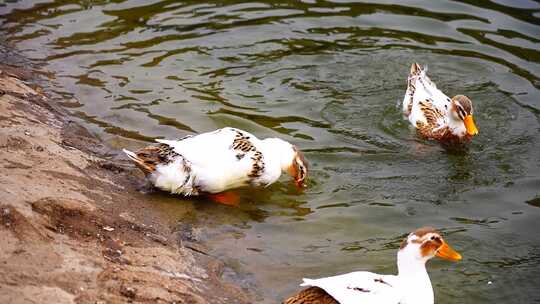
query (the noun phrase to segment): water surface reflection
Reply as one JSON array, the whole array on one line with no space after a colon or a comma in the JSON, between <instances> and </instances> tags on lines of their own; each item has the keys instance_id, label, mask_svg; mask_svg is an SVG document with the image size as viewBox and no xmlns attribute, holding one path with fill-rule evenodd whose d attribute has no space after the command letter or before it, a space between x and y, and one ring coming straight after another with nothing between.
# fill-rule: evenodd
<instances>
[{"instance_id":1,"label":"water surface reflection","mask_svg":"<svg viewBox=\"0 0 540 304\"><path fill-rule=\"evenodd\" d=\"M159 137L175 138L226 126L241 127L262 137L279 136L303 148L312 164L313 176L307 191L300 195L285 181L257 191L242 191L243 205L237 210L205 202L185 201L161 194L152 197L156 209L163 211L177 227L195 227L213 254L223 257L242 276L231 278L254 290L260 303L272 303L297 289L297 284L303 276L319 276L360 269L384 272L395 272L395 250L404 234L422 225L438 226L464 255L464 261L454 265L435 260L430 266L438 303L519 303L540 301L540 258L540 237L536 228L540 213L538 198L540 186L540 89L540 3L533 1L327 1L59 1L14 1L0 5L1 29L8 41L55 73L53 91L73 100L66 104L81 121L113 147L137 148ZM450 151L416 137L396 106L404 93L407 70L413 61L428 64L433 80L450 95L467 94L474 102L480 134L466 150Z\"/></svg>"}]
</instances>

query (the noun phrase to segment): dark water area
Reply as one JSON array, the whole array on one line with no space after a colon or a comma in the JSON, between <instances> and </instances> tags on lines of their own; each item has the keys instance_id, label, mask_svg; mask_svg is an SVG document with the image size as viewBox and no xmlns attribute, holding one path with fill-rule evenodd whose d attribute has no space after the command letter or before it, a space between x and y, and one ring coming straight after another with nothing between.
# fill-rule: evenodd
<instances>
[{"instance_id":1,"label":"dark water area","mask_svg":"<svg viewBox=\"0 0 540 304\"><path fill-rule=\"evenodd\" d=\"M456 1L122 1L10 1L0 4L0 31L2 38L49 71L53 85L48 89L70 101L63 103L84 125L114 148L139 148L158 138L175 138L228 126L245 129L261 137L282 137L303 149L312 167L309 188L300 195L285 178L266 189L242 191L242 205L236 209L202 201L185 200L160 193L155 208L162 211L173 227L191 224L214 255L222 258L237 274L229 278L254 292L259 303L274 303L297 290L302 277L320 277L356 270L395 273L395 255L403 235L425 224L441 229L449 243L465 257L460 263L431 260L429 268L437 303L534 303L540 301L540 2L530 0ZM472 99L480 133L466 149L449 152L436 143L420 139L403 118L398 105L404 95L409 67L413 61L428 65L430 76L447 95L465 94Z\"/></svg>"}]
</instances>

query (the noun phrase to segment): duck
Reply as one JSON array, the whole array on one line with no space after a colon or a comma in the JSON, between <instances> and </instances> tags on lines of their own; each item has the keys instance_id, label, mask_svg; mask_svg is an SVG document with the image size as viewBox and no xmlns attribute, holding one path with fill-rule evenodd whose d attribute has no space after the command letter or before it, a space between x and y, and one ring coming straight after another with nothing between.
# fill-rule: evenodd
<instances>
[{"instance_id":1,"label":"duck","mask_svg":"<svg viewBox=\"0 0 540 304\"><path fill-rule=\"evenodd\" d=\"M398 275L385 275L362 271L315 279L303 279L301 286L310 286L295 295L285 300L282 304L398 304L434 304L434 295L432 285L426 267L426 262L434 257L455 261L461 260L462 256L445 242L440 233L430 227L422 227L411 233L403 240L397 254L397 261Z\"/></svg>"},{"instance_id":2,"label":"duck","mask_svg":"<svg viewBox=\"0 0 540 304\"><path fill-rule=\"evenodd\" d=\"M427 74L427 67L423 67L417 63L413 63L410 69L407 84L407 89L402 103L403 113L412 125L418 132L424 138L436 140L442 143L464 143L470 141L479 131L474 121L472 101L466 95L457 95L452 98L450 98L437 88L435 83L431 81Z\"/></svg>"},{"instance_id":3,"label":"duck","mask_svg":"<svg viewBox=\"0 0 540 304\"><path fill-rule=\"evenodd\" d=\"M177 140L155 139L158 144L145 147L135 152L123 149L128 158L144 173L146 178L153 186L164 191L189 197L200 196L206 196L219 203L230 205L238 205L238 196L229 190L245 186L265 187L277 181L283 172L288 173L294 180L297 187L301 189L305 187L308 173L308 164L303 154L297 147L286 141L278 138L268 138L261 140L246 131L229 127L196 135L187 136Z\"/></svg>"}]
</instances>

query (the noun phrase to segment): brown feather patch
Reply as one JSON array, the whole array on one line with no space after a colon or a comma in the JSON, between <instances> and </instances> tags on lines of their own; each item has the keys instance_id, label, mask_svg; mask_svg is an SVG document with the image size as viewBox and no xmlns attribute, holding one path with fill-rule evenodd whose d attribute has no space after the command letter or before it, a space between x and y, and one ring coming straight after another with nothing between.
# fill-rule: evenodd
<instances>
[{"instance_id":1,"label":"brown feather patch","mask_svg":"<svg viewBox=\"0 0 540 304\"><path fill-rule=\"evenodd\" d=\"M416 62L411 65L410 74L411 76L415 76L419 75L422 69L422 67Z\"/></svg>"},{"instance_id":2,"label":"brown feather patch","mask_svg":"<svg viewBox=\"0 0 540 304\"><path fill-rule=\"evenodd\" d=\"M295 146L293 146L293 150L294 150L296 156L294 162L294 169L296 170L295 174L297 178L297 180L304 181L307 177L309 169L309 164L305 158L302 152Z\"/></svg>"},{"instance_id":3,"label":"brown feather patch","mask_svg":"<svg viewBox=\"0 0 540 304\"><path fill-rule=\"evenodd\" d=\"M421 240L426 234L431 233L438 233L435 228L429 227L422 227L413 232L418 238L419 239L413 240L411 241L414 243L422 243L422 240ZM400 250L405 248L407 246L408 242L408 236L404 238L404 239L400 245Z\"/></svg>"},{"instance_id":4,"label":"brown feather patch","mask_svg":"<svg viewBox=\"0 0 540 304\"><path fill-rule=\"evenodd\" d=\"M439 119L444 117L444 114L437 108L433 106L432 101L433 100L428 99L420 102L419 105L420 105L420 109L424 115L426 119L427 123L430 128L434 128L438 127L438 121Z\"/></svg>"},{"instance_id":5,"label":"brown feather patch","mask_svg":"<svg viewBox=\"0 0 540 304\"><path fill-rule=\"evenodd\" d=\"M470 135L466 135L462 137L460 137L452 133L448 127L444 127L434 130L426 124L422 123L423 122L418 121L416 126L419 134L424 138L433 139L438 141L449 146L450 147L462 143L469 141L472 137Z\"/></svg>"},{"instance_id":6,"label":"brown feather patch","mask_svg":"<svg viewBox=\"0 0 540 304\"><path fill-rule=\"evenodd\" d=\"M466 96L462 95L457 95L452 98L452 100L453 100L461 105L464 111L468 114L472 114L473 109L471 100Z\"/></svg>"},{"instance_id":7,"label":"brown feather patch","mask_svg":"<svg viewBox=\"0 0 540 304\"><path fill-rule=\"evenodd\" d=\"M426 119L427 123L424 123L418 120L416 126L420 135L426 138L429 138L441 141L448 141L453 140L453 138L458 136L453 135L448 127L439 127L439 119L443 119L444 115L441 111L433 106L431 100L427 100L419 102L420 109Z\"/></svg>"},{"instance_id":8,"label":"brown feather patch","mask_svg":"<svg viewBox=\"0 0 540 304\"><path fill-rule=\"evenodd\" d=\"M423 243L420 248L421 250L421 255L425 257L428 256L434 255L436 250L442 245L442 241L440 237L434 237L434 238Z\"/></svg>"},{"instance_id":9,"label":"brown feather patch","mask_svg":"<svg viewBox=\"0 0 540 304\"><path fill-rule=\"evenodd\" d=\"M425 226L427 227L422 227L416 230L414 233L417 237L421 238L425 235L429 233L438 233L436 229L432 227L429 227Z\"/></svg>"},{"instance_id":10,"label":"brown feather patch","mask_svg":"<svg viewBox=\"0 0 540 304\"><path fill-rule=\"evenodd\" d=\"M297 294L285 300L282 304L339 304L335 299L322 289L318 287L310 287L301 291Z\"/></svg>"},{"instance_id":11,"label":"brown feather patch","mask_svg":"<svg viewBox=\"0 0 540 304\"><path fill-rule=\"evenodd\" d=\"M137 159L134 159L135 164L146 174L150 174L156 170L156 166L160 164L165 164L169 163L180 154L174 152L173 148L165 144L161 144L157 146L149 146L141 149L135 152Z\"/></svg>"},{"instance_id":12,"label":"brown feather patch","mask_svg":"<svg viewBox=\"0 0 540 304\"><path fill-rule=\"evenodd\" d=\"M265 169L264 158L262 153L256 149L256 148L252 143L249 136L245 134L238 130L236 130L236 134L232 144L231 145L231 149L235 150L238 152L236 155L237 160L240 161L244 157L246 153L255 152L251 158L253 162L252 169L248 176L253 179L262 176Z\"/></svg>"},{"instance_id":13,"label":"brown feather patch","mask_svg":"<svg viewBox=\"0 0 540 304\"><path fill-rule=\"evenodd\" d=\"M260 151L256 151L254 155L252 157L253 162L252 169L248 177L252 178L256 178L261 176L265 168L265 166L263 160L263 156L261 152Z\"/></svg>"},{"instance_id":14,"label":"brown feather patch","mask_svg":"<svg viewBox=\"0 0 540 304\"><path fill-rule=\"evenodd\" d=\"M241 132L237 130L236 129L236 134L232 144L231 148L238 151L246 153L252 151L256 151L256 149L249 139L250 139L250 137L245 135Z\"/></svg>"},{"instance_id":15,"label":"brown feather patch","mask_svg":"<svg viewBox=\"0 0 540 304\"><path fill-rule=\"evenodd\" d=\"M412 111L413 101L413 97L416 89L413 80L416 80L416 77L420 75L421 70L421 66L417 63L413 63L411 67L409 76L407 82L408 87L409 91L409 98L407 106L407 111L405 114L407 117Z\"/></svg>"}]
</instances>

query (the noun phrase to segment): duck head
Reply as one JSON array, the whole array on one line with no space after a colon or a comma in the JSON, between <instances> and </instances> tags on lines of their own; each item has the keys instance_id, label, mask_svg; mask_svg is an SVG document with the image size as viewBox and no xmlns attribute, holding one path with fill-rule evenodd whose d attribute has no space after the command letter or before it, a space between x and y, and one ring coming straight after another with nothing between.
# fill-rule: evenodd
<instances>
[{"instance_id":1,"label":"duck head","mask_svg":"<svg viewBox=\"0 0 540 304\"><path fill-rule=\"evenodd\" d=\"M296 185L299 189L304 188L307 180L308 172L308 163L299 149L295 146L283 140L276 138L268 138L263 141L272 149L272 154L278 155L280 160L280 164L282 172L286 172L293 178Z\"/></svg>"},{"instance_id":2,"label":"duck head","mask_svg":"<svg viewBox=\"0 0 540 304\"><path fill-rule=\"evenodd\" d=\"M293 177L295 181L295 183L298 188L302 188L306 186L305 183L308 173L308 163L305 159L302 153L295 147L297 146L292 146L294 153L293 159L291 165L289 165L288 170L289 175Z\"/></svg>"},{"instance_id":3,"label":"duck head","mask_svg":"<svg viewBox=\"0 0 540 304\"><path fill-rule=\"evenodd\" d=\"M471 100L467 97L463 95L457 95L452 98L451 102L450 113L450 124L464 126L467 136L473 136L478 134L478 130L474 122L473 115L473 108Z\"/></svg>"},{"instance_id":4,"label":"duck head","mask_svg":"<svg viewBox=\"0 0 540 304\"><path fill-rule=\"evenodd\" d=\"M438 257L444 259L452 261L458 261L462 259L461 255L449 246L435 229L428 227L423 227L411 233L405 238L400 247L398 254L398 266L400 274L405 271L410 271L414 266L419 264L423 266L429 260L434 257Z\"/></svg>"}]
</instances>

